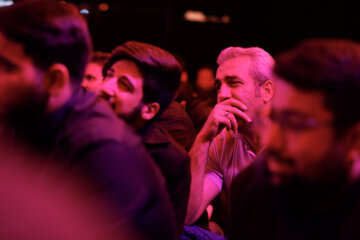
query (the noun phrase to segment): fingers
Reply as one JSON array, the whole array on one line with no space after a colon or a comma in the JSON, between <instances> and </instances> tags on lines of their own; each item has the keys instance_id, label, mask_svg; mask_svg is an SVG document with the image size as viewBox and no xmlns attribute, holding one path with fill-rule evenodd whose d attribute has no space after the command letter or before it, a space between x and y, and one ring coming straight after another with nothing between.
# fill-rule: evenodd
<instances>
[{"instance_id":1,"label":"fingers","mask_svg":"<svg viewBox=\"0 0 360 240\"><path fill-rule=\"evenodd\" d=\"M234 99L227 99L223 101L216 104L212 111L210 113L201 130L199 134L204 141L211 141L218 134L219 134L224 127L228 130L232 130L237 133L239 125L243 122L247 123L252 121L246 112L247 108L245 104L238 100Z\"/></svg>"},{"instance_id":2,"label":"fingers","mask_svg":"<svg viewBox=\"0 0 360 240\"><path fill-rule=\"evenodd\" d=\"M227 99L217 104L219 104L227 106L231 106L239 109L240 110L244 111L247 110L247 106L242 102L238 100L233 98L228 98L230 99Z\"/></svg>"},{"instance_id":3,"label":"fingers","mask_svg":"<svg viewBox=\"0 0 360 240\"><path fill-rule=\"evenodd\" d=\"M229 130L231 129L235 132L237 132L238 126L238 125L237 121L234 115L229 112L229 114L225 117L230 121L231 125L230 128L226 128Z\"/></svg>"},{"instance_id":4,"label":"fingers","mask_svg":"<svg viewBox=\"0 0 360 240\"><path fill-rule=\"evenodd\" d=\"M232 128L232 123L231 121L228 117L222 116L218 118L220 124L226 125L225 126L227 130L233 129Z\"/></svg>"},{"instance_id":5,"label":"fingers","mask_svg":"<svg viewBox=\"0 0 360 240\"><path fill-rule=\"evenodd\" d=\"M227 111L233 115L237 118L242 119L246 122L251 122L252 120L246 112L247 108L247 106L242 102L238 100L231 98L217 104L216 108L217 107L223 110L223 111Z\"/></svg>"},{"instance_id":6,"label":"fingers","mask_svg":"<svg viewBox=\"0 0 360 240\"><path fill-rule=\"evenodd\" d=\"M243 111L242 111L236 107L228 106L227 105L225 111L229 111L230 114L227 116L232 115L240 119L242 119L246 121L247 122L251 122L252 120L248 115L248 114Z\"/></svg>"},{"instance_id":7,"label":"fingers","mask_svg":"<svg viewBox=\"0 0 360 240\"><path fill-rule=\"evenodd\" d=\"M227 106L226 108L222 107L217 107L214 112L214 118L218 124L225 126L227 129L228 130L232 130L235 132L237 132L238 127L238 123L236 118L234 114L230 111L224 109L228 109L229 107ZM239 111L241 110L236 109Z\"/></svg>"}]
</instances>

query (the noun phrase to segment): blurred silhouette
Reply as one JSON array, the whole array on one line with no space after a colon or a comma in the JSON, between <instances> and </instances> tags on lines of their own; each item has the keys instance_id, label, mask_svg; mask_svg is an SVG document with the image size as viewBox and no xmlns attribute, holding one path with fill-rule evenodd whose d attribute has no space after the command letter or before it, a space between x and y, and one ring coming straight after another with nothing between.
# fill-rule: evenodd
<instances>
[{"instance_id":1,"label":"blurred silhouette","mask_svg":"<svg viewBox=\"0 0 360 240\"><path fill-rule=\"evenodd\" d=\"M199 132L217 101L217 94L215 86L215 68L210 64L204 64L196 70L196 76L192 96L193 94L193 98L188 107L188 111L198 133Z\"/></svg>"},{"instance_id":2,"label":"blurred silhouette","mask_svg":"<svg viewBox=\"0 0 360 240\"><path fill-rule=\"evenodd\" d=\"M174 216L171 209L171 203L167 194L163 177L144 147L141 141L124 122L117 118L107 103L82 88L81 84L92 49L92 45L86 21L73 4L62 1L30 0L17 2L10 6L0 8L0 120L3 127L2 132L7 141L26 146L47 159L58 162L63 167L65 172L77 176L83 176L93 190L83 200L83 204L99 202L109 209L107 213L111 218L103 237L115 235L119 232L125 231L135 232L142 239L174 239Z\"/></svg>"},{"instance_id":3,"label":"blurred silhouette","mask_svg":"<svg viewBox=\"0 0 360 240\"><path fill-rule=\"evenodd\" d=\"M26 240L30 239L43 240L53 239L58 240L96 240L137 239L135 233L128 232L128 229L120 229L118 233L104 234L110 231L108 227L111 221L109 213L111 209L107 208L106 204L98 199L88 199L89 193L94 191L83 176L70 174L62 165L56 164L54 160L35 153L23 146L12 144L0 137L0 206L0 239L11 239Z\"/></svg>"},{"instance_id":4,"label":"blurred silhouette","mask_svg":"<svg viewBox=\"0 0 360 240\"><path fill-rule=\"evenodd\" d=\"M273 122L268 132L266 149L252 165L237 176L232 185L230 217L230 239L314 239L323 240L339 239L346 240L360 238L360 110L358 106L360 86L360 43L344 39L310 39L302 42L293 48L277 56L274 70L276 86L270 117Z\"/></svg>"}]
</instances>

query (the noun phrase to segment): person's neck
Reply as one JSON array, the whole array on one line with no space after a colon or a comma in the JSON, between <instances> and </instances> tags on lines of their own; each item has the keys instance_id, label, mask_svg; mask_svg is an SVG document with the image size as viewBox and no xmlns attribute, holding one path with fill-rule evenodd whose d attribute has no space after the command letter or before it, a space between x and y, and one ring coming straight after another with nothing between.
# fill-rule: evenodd
<instances>
[{"instance_id":1,"label":"person's neck","mask_svg":"<svg viewBox=\"0 0 360 240\"><path fill-rule=\"evenodd\" d=\"M238 130L241 133L246 137L249 144L254 153L257 154L264 148L264 135L267 131L270 126L271 120L270 122L269 115L269 105L265 106L261 109L254 115L251 123L241 125Z\"/></svg>"},{"instance_id":2,"label":"person's neck","mask_svg":"<svg viewBox=\"0 0 360 240\"><path fill-rule=\"evenodd\" d=\"M248 144L252 151L256 154L258 154L263 148L262 140L261 142L260 140L261 136L253 125L248 124L248 125L240 127L238 131L241 134L245 137Z\"/></svg>"}]
</instances>

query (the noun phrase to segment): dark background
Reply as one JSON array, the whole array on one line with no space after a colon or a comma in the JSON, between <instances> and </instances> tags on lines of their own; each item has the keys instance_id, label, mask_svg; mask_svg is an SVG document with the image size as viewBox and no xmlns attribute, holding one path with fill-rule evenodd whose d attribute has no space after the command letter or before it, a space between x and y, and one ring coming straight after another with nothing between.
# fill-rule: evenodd
<instances>
[{"instance_id":1,"label":"dark background","mask_svg":"<svg viewBox=\"0 0 360 240\"><path fill-rule=\"evenodd\" d=\"M185 60L190 70L204 63L214 63L219 52L227 46L241 46L245 47L258 46L263 48L273 55L289 48L304 38L321 37L348 38L355 40L360 40L360 11L356 6L345 1L330 2L298 1L279 2L267 1L241 1L219 0L215 1L195 0L111 0L101 1L91 0L87 1L79 0L71 0L80 8L89 8L90 14L86 15L94 42L94 50L110 51L116 46L128 40L142 41L157 45L170 51L181 55ZM185 21L183 17L184 13L187 9L203 11L205 14L218 16L229 15L231 19L230 24L208 23L198 23ZM105 2L111 7L108 11L103 12L98 9L98 4Z\"/></svg>"}]
</instances>

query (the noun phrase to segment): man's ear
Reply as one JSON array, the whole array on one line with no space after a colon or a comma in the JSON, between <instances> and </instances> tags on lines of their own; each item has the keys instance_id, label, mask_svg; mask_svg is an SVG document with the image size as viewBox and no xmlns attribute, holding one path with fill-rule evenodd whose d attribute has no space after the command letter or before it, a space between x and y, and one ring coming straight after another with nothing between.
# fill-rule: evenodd
<instances>
[{"instance_id":1,"label":"man's ear","mask_svg":"<svg viewBox=\"0 0 360 240\"><path fill-rule=\"evenodd\" d=\"M48 112L52 112L60 107L70 98L72 93L72 89L70 79L70 75L67 67L63 64L59 63L54 63L56 64L51 65L45 73L43 80L43 84L44 90L49 96L48 102L46 107Z\"/></svg>"},{"instance_id":2,"label":"man's ear","mask_svg":"<svg viewBox=\"0 0 360 240\"><path fill-rule=\"evenodd\" d=\"M141 115L143 119L148 121L149 120L153 119L159 111L160 110L160 106L159 103L155 102L151 103L145 103L141 110Z\"/></svg>"},{"instance_id":3,"label":"man's ear","mask_svg":"<svg viewBox=\"0 0 360 240\"><path fill-rule=\"evenodd\" d=\"M56 95L61 94L62 91L70 86L70 75L67 67L63 64L59 63L54 63L56 64L51 65L47 71L45 73L44 80L43 78L43 83L45 90L46 91L51 95Z\"/></svg>"},{"instance_id":4,"label":"man's ear","mask_svg":"<svg viewBox=\"0 0 360 240\"><path fill-rule=\"evenodd\" d=\"M272 98L274 93L274 85L272 81L271 80L267 80L266 82L261 85L261 93L263 100L265 104L269 102Z\"/></svg>"}]
</instances>

